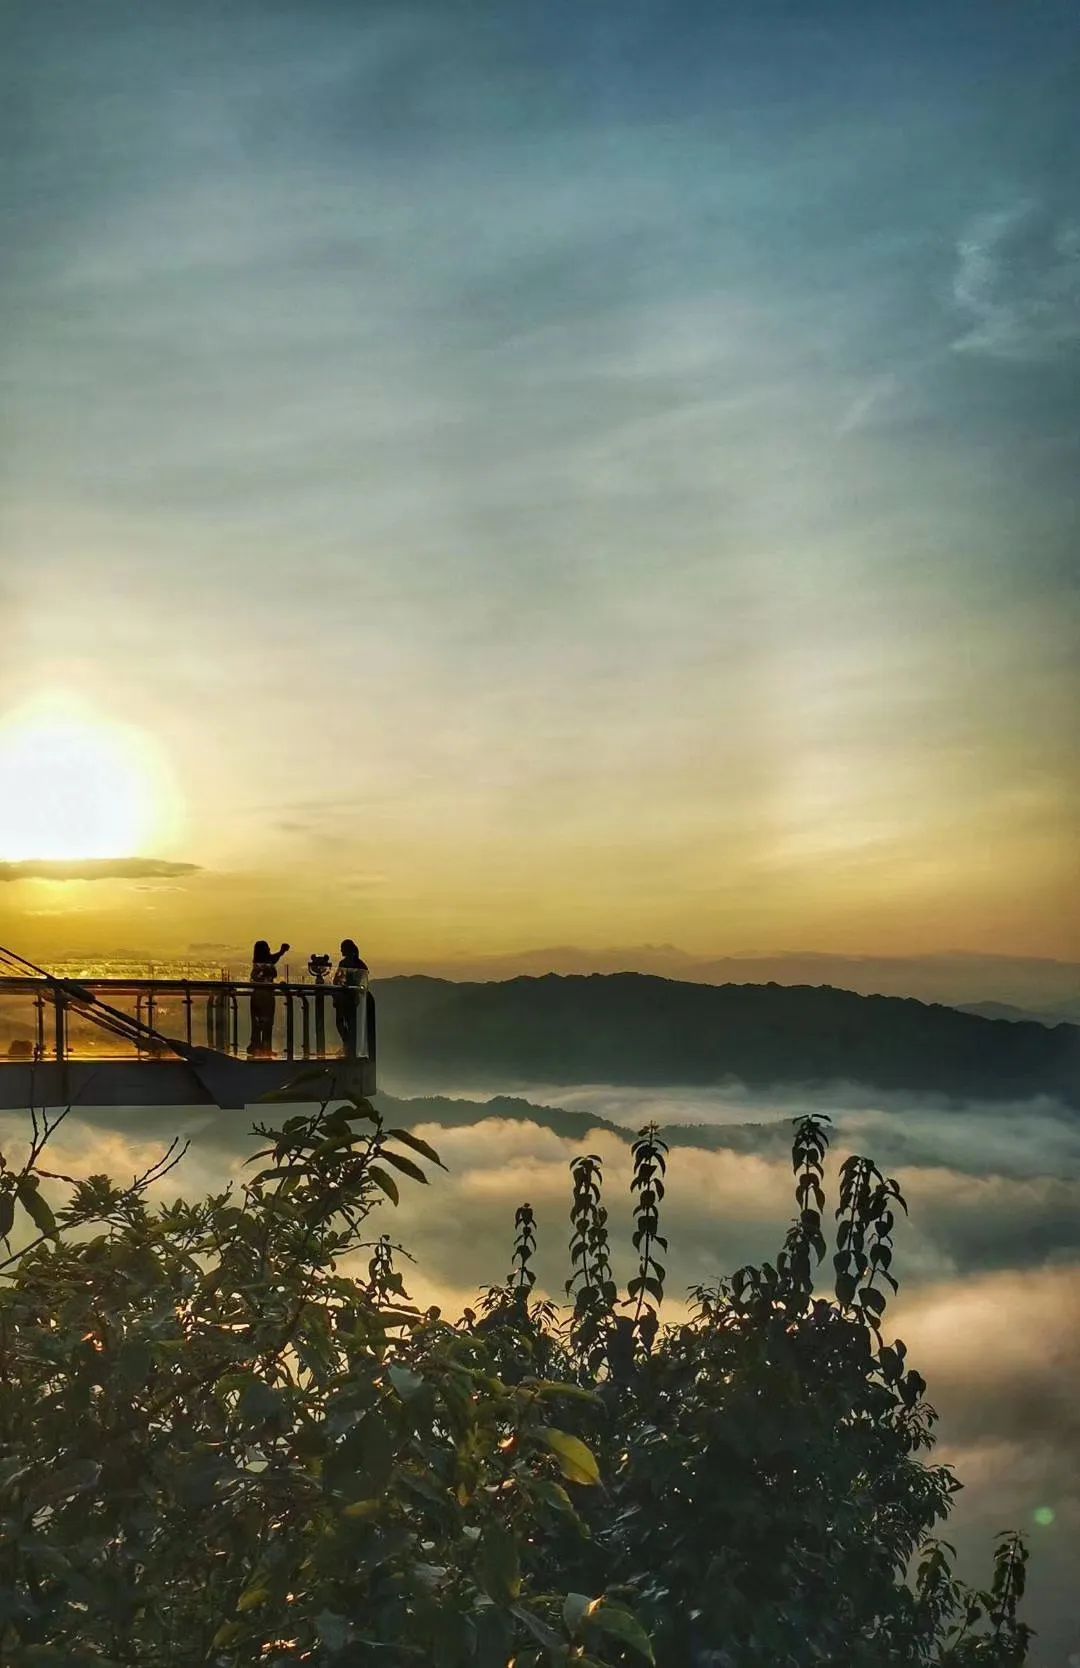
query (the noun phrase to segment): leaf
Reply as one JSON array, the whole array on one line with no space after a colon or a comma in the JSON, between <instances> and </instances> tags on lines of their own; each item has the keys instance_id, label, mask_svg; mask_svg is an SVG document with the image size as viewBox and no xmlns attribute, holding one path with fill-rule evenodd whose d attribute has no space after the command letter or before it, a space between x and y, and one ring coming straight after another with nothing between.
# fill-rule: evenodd
<instances>
[{"instance_id":1,"label":"leaf","mask_svg":"<svg viewBox=\"0 0 1080 1668\"><path fill-rule=\"evenodd\" d=\"M583 1623L589 1614L596 1601L586 1595L575 1593L568 1593L564 1601L562 1611L564 1625L572 1637L576 1637Z\"/></svg>"},{"instance_id":2,"label":"leaf","mask_svg":"<svg viewBox=\"0 0 1080 1668\"><path fill-rule=\"evenodd\" d=\"M402 1173L423 1184L428 1185L428 1177L419 1167L410 1160L401 1155L383 1149L381 1155L384 1160Z\"/></svg>"},{"instance_id":3,"label":"leaf","mask_svg":"<svg viewBox=\"0 0 1080 1668\"><path fill-rule=\"evenodd\" d=\"M116 1371L129 1387L136 1387L145 1383L153 1370L154 1362L152 1349L146 1339L136 1336L131 1336L122 1343L117 1353L116 1362Z\"/></svg>"},{"instance_id":4,"label":"leaf","mask_svg":"<svg viewBox=\"0 0 1080 1668\"><path fill-rule=\"evenodd\" d=\"M72 1578L74 1571L71 1560L53 1547L39 1542L32 1549L29 1554L32 1563L36 1568L61 1579L68 1581ZM79 1580L77 1574L74 1579Z\"/></svg>"},{"instance_id":5,"label":"leaf","mask_svg":"<svg viewBox=\"0 0 1080 1668\"><path fill-rule=\"evenodd\" d=\"M15 1201L14 1194L9 1190L5 1190L0 1196L0 1238L7 1239L13 1225L15 1210Z\"/></svg>"},{"instance_id":6,"label":"leaf","mask_svg":"<svg viewBox=\"0 0 1080 1668\"><path fill-rule=\"evenodd\" d=\"M58 1232L54 1215L48 1204L40 1195L36 1177L24 1176L17 1179L16 1189L19 1200L41 1234L57 1239Z\"/></svg>"},{"instance_id":7,"label":"leaf","mask_svg":"<svg viewBox=\"0 0 1080 1668\"><path fill-rule=\"evenodd\" d=\"M339 1151L361 1140L367 1140L366 1136L355 1135L351 1130L347 1129L333 1133L314 1147L311 1152L310 1157L312 1161Z\"/></svg>"},{"instance_id":8,"label":"leaf","mask_svg":"<svg viewBox=\"0 0 1080 1668\"><path fill-rule=\"evenodd\" d=\"M394 1464L394 1447L390 1431L385 1422L377 1413L372 1412L366 1415L360 1426L363 1466L378 1490L384 1489L389 1482Z\"/></svg>"},{"instance_id":9,"label":"leaf","mask_svg":"<svg viewBox=\"0 0 1080 1668\"><path fill-rule=\"evenodd\" d=\"M478 1581L484 1592L497 1604L508 1605L518 1597L522 1585L517 1545L509 1531L499 1524L492 1523L484 1530L480 1543L477 1566Z\"/></svg>"},{"instance_id":10,"label":"leaf","mask_svg":"<svg viewBox=\"0 0 1080 1668\"><path fill-rule=\"evenodd\" d=\"M568 1399L586 1402L595 1405L600 1404L600 1398L595 1391L579 1385L549 1381L525 1382L517 1388L517 1395L522 1399L533 1397L544 1400Z\"/></svg>"},{"instance_id":11,"label":"leaf","mask_svg":"<svg viewBox=\"0 0 1080 1668\"><path fill-rule=\"evenodd\" d=\"M358 1569L362 1570L375 1568L394 1559L407 1550L414 1551L415 1545L414 1537L404 1524L397 1524L376 1535L374 1540L366 1543L358 1558Z\"/></svg>"},{"instance_id":12,"label":"leaf","mask_svg":"<svg viewBox=\"0 0 1080 1668\"><path fill-rule=\"evenodd\" d=\"M282 1392L258 1378L248 1383L239 1400L238 1412L242 1418L259 1421L275 1417L282 1411Z\"/></svg>"},{"instance_id":13,"label":"leaf","mask_svg":"<svg viewBox=\"0 0 1080 1668\"><path fill-rule=\"evenodd\" d=\"M419 1375L400 1365L391 1365L388 1369L388 1376L396 1391L403 1401L411 1401L425 1386L425 1380Z\"/></svg>"},{"instance_id":14,"label":"leaf","mask_svg":"<svg viewBox=\"0 0 1080 1668\"><path fill-rule=\"evenodd\" d=\"M204 1454L195 1459L176 1475L173 1488L176 1497L182 1504L193 1507L205 1506L217 1496L219 1485L227 1474L227 1468L219 1458L212 1454Z\"/></svg>"},{"instance_id":15,"label":"leaf","mask_svg":"<svg viewBox=\"0 0 1080 1668\"><path fill-rule=\"evenodd\" d=\"M538 1617L522 1606L512 1605L511 1613L525 1626L527 1630L546 1650L558 1653L560 1661L565 1658L565 1642L557 1633Z\"/></svg>"},{"instance_id":16,"label":"leaf","mask_svg":"<svg viewBox=\"0 0 1080 1668\"><path fill-rule=\"evenodd\" d=\"M594 1486L600 1483L600 1474L596 1460L590 1449L578 1438L561 1430L548 1427L541 1429L539 1433L546 1444L556 1457L563 1476L568 1480L583 1486Z\"/></svg>"},{"instance_id":17,"label":"leaf","mask_svg":"<svg viewBox=\"0 0 1080 1668\"><path fill-rule=\"evenodd\" d=\"M314 1616L314 1623L321 1644L334 1652L339 1652L345 1648L351 1636L351 1626L347 1618L324 1608Z\"/></svg>"},{"instance_id":18,"label":"leaf","mask_svg":"<svg viewBox=\"0 0 1080 1668\"><path fill-rule=\"evenodd\" d=\"M571 1499L562 1485L546 1478L532 1478L530 1484L530 1492L536 1498L559 1512L567 1513L576 1518L576 1512Z\"/></svg>"},{"instance_id":19,"label":"leaf","mask_svg":"<svg viewBox=\"0 0 1080 1668\"><path fill-rule=\"evenodd\" d=\"M381 1498L369 1498L355 1501L344 1507L341 1516L351 1519L361 1519L373 1516L382 1509L383 1502Z\"/></svg>"},{"instance_id":20,"label":"leaf","mask_svg":"<svg viewBox=\"0 0 1080 1668\"><path fill-rule=\"evenodd\" d=\"M37 1506L55 1502L68 1498L92 1488L97 1482L102 1470L101 1463L85 1458L49 1472L32 1488L32 1498Z\"/></svg>"},{"instance_id":21,"label":"leaf","mask_svg":"<svg viewBox=\"0 0 1080 1668\"><path fill-rule=\"evenodd\" d=\"M603 1602L594 1610L589 1618L590 1626L618 1640L637 1652L649 1663L655 1662L651 1641L641 1625L630 1612Z\"/></svg>"},{"instance_id":22,"label":"leaf","mask_svg":"<svg viewBox=\"0 0 1080 1668\"><path fill-rule=\"evenodd\" d=\"M396 1128L387 1131L389 1137L402 1142L441 1168L446 1169L435 1149L427 1143L407 1130Z\"/></svg>"},{"instance_id":23,"label":"leaf","mask_svg":"<svg viewBox=\"0 0 1080 1668\"><path fill-rule=\"evenodd\" d=\"M399 1204L399 1190L397 1184L389 1174L378 1165L370 1165L367 1173L371 1181L384 1192L395 1206Z\"/></svg>"},{"instance_id":24,"label":"leaf","mask_svg":"<svg viewBox=\"0 0 1080 1668\"><path fill-rule=\"evenodd\" d=\"M289 1179L298 1180L304 1174L311 1170L311 1165L306 1162L273 1167L259 1172L252 1179L253 1185L263 1183L268 1180L276 1180Z\"/></svg>"}]
</instances>

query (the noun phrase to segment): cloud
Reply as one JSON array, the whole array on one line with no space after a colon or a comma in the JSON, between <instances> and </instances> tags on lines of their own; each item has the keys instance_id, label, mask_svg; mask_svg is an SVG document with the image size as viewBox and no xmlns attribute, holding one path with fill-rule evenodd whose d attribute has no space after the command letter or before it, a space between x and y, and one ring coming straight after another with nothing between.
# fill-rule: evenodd
<instances>
[{"instance_id":1,"label":"cloud","mask_svg":"<svg viewBox=\"0 0 1080 1668\"><path fill-rule=\"evenodd\" d=\"M790 1118L823 1105L807 1096L800 1105L746 1096L708 1105L681 1090L565 1095L571 1113L505 1100L380 1100L389 1122L419 1126L450 1167L438 1180L439 1209L429 1209L430 1195L404 1194L395 1229L418 1256L423 1277L463 1297L502 1272L515 1206L528 1198L540 1216L540 1281L556 1293L564 1280L569 1163L582 1150L604 1154L613 1222L629 1216L630 1136L648 1117L660 1118L672 1143L667 1204L673 1232L669 1290L675 1297L690 1284L774 1253L791 1216ZM898 1238L898 1256L908 1287L994 1270L1060 1267L1080 1254L1080 1120L1049 1100L987 1110L898 1103L835 1109L829 1187L835 1193L837 1167L850 1152L868 1153L899 1179L913 1216ZM79 1118L143 1139L150 1130L166 1139L179 1129L198 1134L194 1162L209 1149L239 1161L250 1148L247 1118L208 1124L204 1115L178 1109L80 1111Z\"/></svg>"},{"instance_id":2,"label":"cloud","mask_svg":"<svg viewBox=\"0 0 1080 1668\"><path fill-rule=\"evenodd\" d=\"M1000 1176L1020 1180L1047 1178L1080 1180L1080 1117L1061 1101L1045 1095L1011 1102L961 1103L937 1096L868 1089L864 1084L837 1082L826 1087L783 1085L757 1090L742 1084L654 1086L521 1084L512 1097L489 1098L490 1091L476 1085L446 1085L443 1096L413 1101L415 1114L444 1124L473 1123L485 1116L522 1116L564 1135L585 1129L590 1118L600 1125L617 1126L627 1140L646 1123L658 1122L669 1141L681 1147L787 1155L792 1121L808 1114L829 1115L837 1144L871 1154L884 1166L915 1170L941 1168L976 1177ZM407 1101L393 1107L399 1123ZM390 1092L379 1095L388 1104Z\"/></svg>"},{"instance_id":3,"label":"cloud","mask_svg":"<svg viewBox=\"0 0 1080 1668\"><path fill-rule=\"evenodd\" d=\"M41 859L0 862L0 882L11 882L30 879L39 879L59 882L107 880L154 880L186 876L200 872L200 866L192 863L160 859L138 858L104 858L76 860Z\"/></svg>"},{"instance_id":4,"label":"cloud","mask_svg":"<svg viewBox=\"0 0 1080 1668\"><path fill-rule=\"evenodd\" d=\"M969 319L969 329L953 343L957 349L1003 360L1044 362L1065 350L1080 347L1080 219L1057 217L1039 203L1023 202L973 220L957 245L958 262L953 281L954 300Z\"/></svg>"},{"instance_id":5,"label":"cloud","mask_svg":"<svg viewBox=\"0 0 1080 1668\"><path fill-rule=\"evenodd\" d=\"M938 1460L952 1464L964 1486L945 1534L957 1545L969 1575L985 1568L993 1536L1009 1523L1026 1532L1032 1551L1025 1614L1038 1630L1032 1668L1060 1668L1079 1660L1080 1616L1075 1599L1075 1559L1080 1530L1080 1428L1074 1391L1080 1369L1080 1262L1024 1273L1008 1270L924 1288L899 1302L893 1322L930 1386L930 1395L941 1416ZM1051 1523L1039 1523L1033 1513L1048 1506L1054 1515Z\"/></svg>"},{"instance_id":6,"label":"cloud","mask_svg":"<svg viewBox=\"0 0 1080 1668\"><path fill-rule=\"evenodd\" d=\"M853 397L837 424L837 434L841 436L848 435L881 420L883 413L892 403L900 387L900 381L895 373L888 372L874 378Z\"/></svg>"}]
</instances>

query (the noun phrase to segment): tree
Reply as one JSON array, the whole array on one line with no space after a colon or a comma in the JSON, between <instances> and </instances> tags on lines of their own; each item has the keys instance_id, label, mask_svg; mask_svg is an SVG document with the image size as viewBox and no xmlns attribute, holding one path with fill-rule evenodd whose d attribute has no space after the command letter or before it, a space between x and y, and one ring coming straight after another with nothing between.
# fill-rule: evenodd
<instances>
[{"instance_id":1,"label":"tree","mask_svg":"<svg viewBox=\"0 0 1080 1668\"><path fill-rule=\"evenodd\" d=\"M0 1168L0 1619L0 1660L14 1668L289 1664L526 1668L560 1662L742 1668L800 1664L1022 1664L1028 1632L1017 1620L1026 1553L1014 1536L1003 1540L990 1592L969 1591L954 1578L947 1546L932 1537L956 1487L948 1471L925 1464L934 1417L902 1346L880 1337L899 1191L865 1159L849 1160L842 1173L832 1298L814 1291L814 1270L823 1255L825 1122L805 1119L795 1133L797 1215L777 1260L695 1293L691 1319L662 1327L664 1144L651 1128L634 1145L636 1275L621 1298L611 1274L599 1159L574 1163L569 1311L533 1294L534 1213L520 1207L511 1275L457 1324L411 1304L390 1236L373 1233L372 1212L440 1163L433 1149L359 1100L265 1129L253 1179L207 1199L155 1207L148 1197L179 1151L128 1187L55 1175L43 1166L51 1126L37 1118L23 1162Z\"/></svg>"}]
</instances>

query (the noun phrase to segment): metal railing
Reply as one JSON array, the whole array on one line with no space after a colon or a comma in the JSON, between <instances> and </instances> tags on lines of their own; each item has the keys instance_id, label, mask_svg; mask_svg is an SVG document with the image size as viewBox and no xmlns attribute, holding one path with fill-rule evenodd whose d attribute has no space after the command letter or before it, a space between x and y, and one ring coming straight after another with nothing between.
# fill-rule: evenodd
<instances>
[{"instance_id":1,"label":"metal railing","mask_svg":"<svg viewBox=\"0 0 1080 1668\"><path fill-rule=\"evenodd\" d=\"M260 984L223 978L214 980L154 979L79 980L77 987L162 1036L243 1059L313 1060L343 1058L372 1059L375 1051L374 1004L367 986L339 987L315 982ZM91 1007L64 988L34 978L0 977L0 1061L58 1061L88 1059L152 1059L167 1054L164 1046L150 1038L125 1039L94 1022Z\"/></svg>"}]
</instances>

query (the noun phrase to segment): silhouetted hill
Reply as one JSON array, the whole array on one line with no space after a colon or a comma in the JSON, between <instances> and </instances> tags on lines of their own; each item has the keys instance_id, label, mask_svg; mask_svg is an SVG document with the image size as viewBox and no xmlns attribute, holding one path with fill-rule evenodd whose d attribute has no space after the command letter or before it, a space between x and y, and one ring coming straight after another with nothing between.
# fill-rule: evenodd
<instances>
[{"instance_id":1,"label":"silhouetted hill","mask_svg":"<svg viewBox=\"0 0 1080 1668\"><path fill-rule=\"evenodd\" d=\"M598 1114L532 1103L519 1097L497 1096L481 1101L438 1095L403 1098L379 1092L372 1100L388 1122L411 1127L428 1123L444 1128L470 1127L489 1119L532 1124L583 1145L598 1129L611 1134L629 1146L636 1139L637 1129L614 1122ZM712 1124L664 1124L663 1137L671 1147L691 1147L709 1151L729 1150L759 1154L786 1155L790 1149L795 1119L785 1118L767 1122Z\"/></svg>"},{"instance_id":2,"label":"silhouetted hill","mask_svg":"<svg viewBox=\"0 0 1080 1668\"><path fill-rule=\"evenodd\" d=\"M628 1142L634 1139L636 1131L596 1114L531 1103L523 1098L498 1095L482 1101L437 1095L404 1098L380 1092L373 1097L374 1103L389 1121L411 1125L427 1121L447 1128L468 1127L486 1119L537 1124L566 1139L583 1141L591 1131L602 1129Z\"/></svg>"},{"instance_id":3,"label":"silhouetted hill","mask_svg":"<svg viewBox=\"0 0 1080 1668\"><path fill-rule=\"evenodd\" d=\"M823 1085L838 1081L963 1098L1010 1099L1048 1093L1080 1106L1080 1027L990 1019L911 999L860 995L826 986L698 985L637 974L524 977L501 982L457 983L415 975L377 982L380 1072L384 1082L446 1087L467 1080L507 1088L515 1083L712 1084L735 1080L751 1085L782 1084Z\"/></svg>"},{"instance_id":4,"label":"silhouetted hill","mask_svg":"<svg viewBox=\"0 0 1080 1668\"><path fill-rule=\"evenodd\" d=\"M1064 1009L1057 1011L1035 1011L1021 1008L1009 1003L987 1001L983 1002L961 1002L953 1004L959 1011L976 1014L986 1018L1007 1020L1011 1022L1026 1021L1052 1027L1062 1023L1080 1024L1080 1006L1074 1010Z\"/></svg>"}]
</instances>

